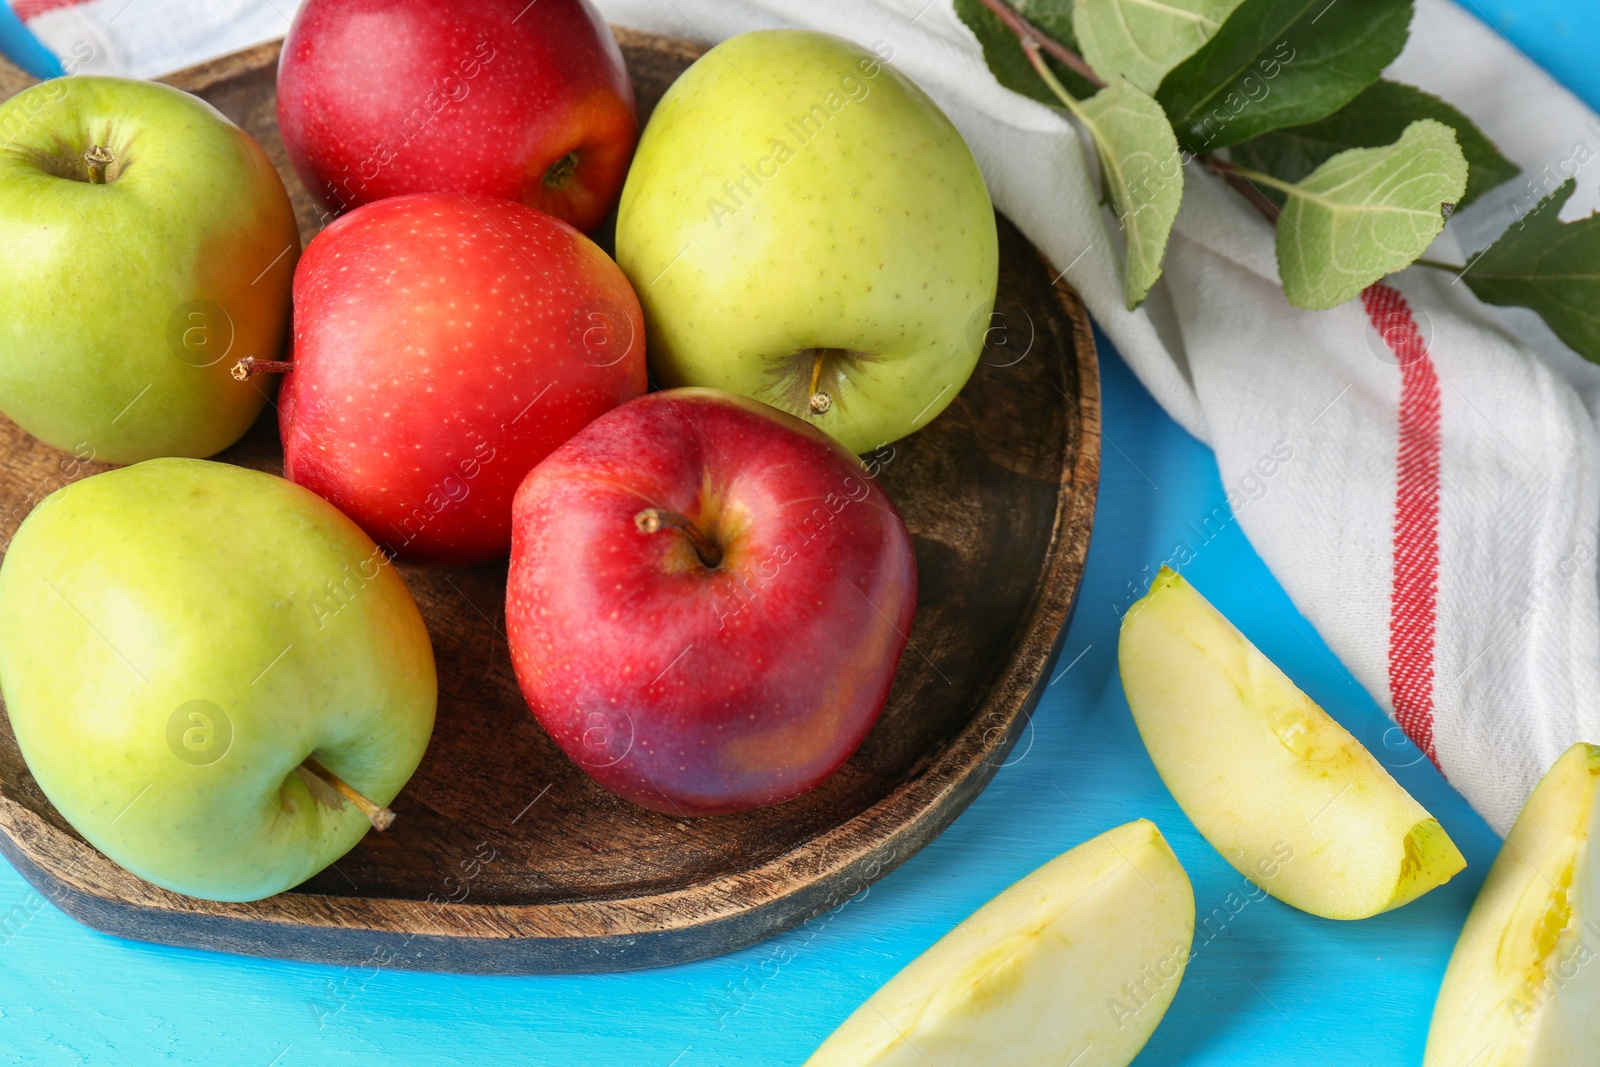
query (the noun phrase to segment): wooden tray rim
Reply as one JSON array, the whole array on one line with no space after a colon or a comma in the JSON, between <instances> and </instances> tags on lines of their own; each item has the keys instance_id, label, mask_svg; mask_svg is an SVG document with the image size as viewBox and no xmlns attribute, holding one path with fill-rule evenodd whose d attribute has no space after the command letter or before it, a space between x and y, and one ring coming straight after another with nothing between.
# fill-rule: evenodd
<instances>
[{"instance_id":1,"label":"wooden tray rim","mask_svg":"<svg viewBox=\"0 0 1600 1067\"><path fill-rule=\"evenodd\" d=\"M1095 510L1101 447L1100 394L1096 347L1086 310L1075 290L1058 276L1052 287L1072 327L1081 393L1063 398L1079 412L1080 438L1066 445L1056 519L1038 589L1010 658L970 722L917 773L863 812L770 861L695 886L628 897L537 904L461 903L287 893L242 904L197 900L161 889L129 873L85 843L61 833L25 806L0 795L0 851L36 889L75 918L97 928L104 912L166 913L225 923L239 936L229 938L229 951L322 961L351 954L338 951L314 957L252 947L251 929L291 926L426 943L434 937L516 942L574 943L593 952L597 971L688 961L708 953L634 961L618 956L641 941L776 912L788 898L805 895L815 899L812 917L841 904L911 857L942 831L992 779L1049 682L1048 674L1076 602ZM158 79L197 94L234 76L275 63L283 42L270 41ZM692 44L614 26L619 43L677 51L690 62L705 50ZM719 949L728 952L805 921L808 915L773 915L770 928ZM32 82L0 60L0 87ZM215 948L212 938L174 939L164 930L163 944ZM23 840L55 846L42 863L18 844ZM421 953L391 965L414 969L438 969ZM529 934L529 927L572 930L573 934ZM957 791L971 794L956 804L940 804L941 799ZM514 965L500 973L532 973Z\"/></svg>"}]
</instances>

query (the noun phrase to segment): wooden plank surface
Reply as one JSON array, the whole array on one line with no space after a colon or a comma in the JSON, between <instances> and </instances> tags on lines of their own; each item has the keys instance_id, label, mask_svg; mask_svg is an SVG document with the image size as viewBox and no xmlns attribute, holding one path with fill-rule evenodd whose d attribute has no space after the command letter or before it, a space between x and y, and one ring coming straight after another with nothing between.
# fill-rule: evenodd
<instances>
[{"instance_id":1,"label":"wooden plank surface","mask_svg":"<svg viewBox=\"0 0 1600 1067\"><path fill-rule=\"evenodd\" d=\"M676 967L618 975L513 978L407 973L371 966L313 966L166 948L102 936L65 917L0 863L0 1059L30 1064L232 1064L280 1067L441 1067L488 1062L543 1067L794 1067L875 988L995 893L1051 857L1117 821L1146 815L1161 825L1191 875L1202 913L1225 906L1240 880L1178 813L1140 746L1115 677L1116 608L1181 541L1199 550L1185 573L1225 606L1236 623L1368 745L1443 821L1472 864L1455 882L1405 909L1357 925L1314 920L1270 900L1251 903L1203 942L1166 1019L1134 1067L1417 1067L1444 962L1498 841L1415 750L1387 736L1390 723L1337 664L1251 548L1230 514L1210 451L1172 422L1102 340L1106 447L1099 510L1080 603L1049 689L1024 735L988 789L939 839L861 896L818 919L734 954ZM1594 107L1600 107L1600 65L1593 61L1600 7L1585 0L1474 0L1470 6ZM1227 519L1202 543L1192 528L1213 515ZM1575 128L1572 139L1596 145L1594 134Z\"/></svg>"}]
</instances>

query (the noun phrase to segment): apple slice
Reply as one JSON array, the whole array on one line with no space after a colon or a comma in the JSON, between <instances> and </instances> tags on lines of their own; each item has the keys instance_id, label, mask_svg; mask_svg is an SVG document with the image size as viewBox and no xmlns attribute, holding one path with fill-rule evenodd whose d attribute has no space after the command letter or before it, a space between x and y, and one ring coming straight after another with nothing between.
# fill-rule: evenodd
<instances>
[{"instance_id":1,"label":"apple slice","mask_svg":"<svg viewBox=\"0 0 1600 1067\"><path fill-rule=\"evenodd\" d=\"M1588 847L1600 827L1600 810L1595 803L1600 775L1600 747L1580 743L1567 751L1539 783L1514 825L1475 902L1450 961L1433 1015L1423 1067L1558 1067L1595 1063L1600 1045L1600 966L1594 963L1600 940L1600 856Z\"/></svg>"},{"instance_id":2,"label":"apple slice","mask_svg":"<svg viewBox=\"0 0 1600 1067\"><path fill-rule=\"evenodd\" d=\"M1333 919L1361 919L1404 905L1448 880L1466 866L1464 858L1442 828L1353 737L1316 705L1176 572L1164 567L1147 594L1129 610L1120 629L1119 666L1129 706L1155 767L1180 806L1204 836L1236 869L1275 897L1301 910Z\"/></svg>"},{"instance_id":3,"label":"apple slice","mask_svg":"<svg viewBox=\"0 0 1600 1067\"><path fill-rule=\"evenodd\" d=\"M1155 825L1140 819L1108 831L1049 862L991 900L887 982L818 1048L805 1067L988 1067L1002 1063L1012 1067L1124 1067L1141 1050L1168 1008L1189 959L1195 916L1193 893L1185 872Z\"/></svg>"}]
</instances>

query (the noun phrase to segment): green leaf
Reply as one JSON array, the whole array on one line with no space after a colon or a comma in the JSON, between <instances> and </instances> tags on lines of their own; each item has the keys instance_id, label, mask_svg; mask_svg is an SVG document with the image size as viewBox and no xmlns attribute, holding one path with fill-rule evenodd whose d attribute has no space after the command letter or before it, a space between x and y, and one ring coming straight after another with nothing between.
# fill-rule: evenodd
<instances>
[{"instance_id":1,"label":"green leaf","mask_svg":"<svg viewBox=\"0 0 1600 1067\"><path fill-rule=\"evenodd\" d=\"M1452 127L1469 166L1468 186L1459 206L1463 206L1519 173L1517 166L1506 159L1468 117L1443 100L1412 86L1381 80L1370 86L1337 113L1311 124L1275 131L1233 147L1231 160L1289 182L1298 182L1336 153L1352 148L1385 146L1397 139L1411 122L1428 117ZM1282 194L1270 189L1264 191L1282 206Z\"/></svg>"},{"instance_id":2,"label":"green leaf","mask_svg":"<svg viewBox=\"0 0 1600 1067\"><path fill-rule=\"evenodd\" d=\"M1059 107L1060 103L1034 70L1013 33L979 0L955 0L955 9L959 17L972 31L982 46L986 63L1002 86L1044 103ZM1073 0L1010 0L1010 6L1039 30L1074 52L1078 52L1078 44L1073 34L1071 12ZM1046 57L1051 70L1073 96L1082 99L1093 95L1098 88L1069 67Z\"/></svg>"},{"instance_id":3,"label":"green leaf","mask_svg":"<svg viewBox=\"0 0 1600 1067\"><path fill-rule=\"evenodd\" d=\"M1344 303L1381 278L1414 262L1436 238L1445 222L1444 206L1458 202L1467 184L1467 163L1451 129L1436 120L1424 119L1410 124L1395 143L1386 147L1351 149L1333 156L1297 185L1251 175L1257 182L1274 185L1289 195L1276 234L1277 259L1285 293L1291 303L1302 308L1325 309Z\"/></svg>"},{"instance_id":4,"label":"green leaf","mask_svg":"<svg viewBox=\"0 0 1600 1067\"><path fill-rule=\"evenodd\" d=\"M1123 77L1143 92L1154 95L1167 72L1191 55L1219 30L1226 17L1242 0L1079 0L1073 14L1073 30L1082 47L1081 53L1092 69L1109 83Z\"/></svg>"},{"instance_id":5,"label":"green leaf","mask_svg":"<svg viewBox=\"0 0 1600 1067\"><path fill-rule=\"evenodd\" d=\"M955 0L956 11L982 43L988 65L1003 86L1070 111L1088 129L1101 164L1102 179L1124 230L1126 240L1125 295L1129 310L1138 306L1160 275L1162 260L1183 193L1183 163L1174 133L1159 103L1122 79L1098 91L1077 73L1051 61L1048 66L1064 96L1059 95L1033 67L1013 34L980 0ZM1011 6L1039 30L1075 51L1077 43L1070 30L1071 0L1011 0Z\"/></svg>"},{"instance_id":6,"label":"green leaf","mask_svg":"<svg viewBox=\"0 0 1600 1067\"><path fill-rule=\"evenodd\" d=\"M1112 202L1124 230L1126 246L1125 295L1129 310L1138 306L1161 273L1162 260L1183 193L1183 169L1177 141L1164 112L1154 99L1121 79L1073 109L1094 140Z\"/></svg>"},{"instance_id":7,"label":"green leaf","mask_svg":"<svg viewBox=\"0 0 1600 1067\"><path fill-rule=\"evenodd\" d=\"M1600 363L1600 215L1594 214L1570 223L1560 222L1559 213L1576 188L1575 179L1570 179L1510 228L1495 243L1470 259L1461 277L1479 298L1490 304L1522 306L1537 312L1563 342L1587 359Z\"/></svg>"},{"instance_id":8,"label":"green leaf","mask_svg":"<svg viewBox=\"0 0 1600 1067\"><path fill-rule=\"evenodd\" d=\"M1166 75L1156 96L1168 113L1183 148L1198 153L1243 142L1271 130L1310 123L1336 112L1374 81L1404 47L1413 11L1413 0L1244 0L1206 44Z\"/></svg>"}]
</instances>

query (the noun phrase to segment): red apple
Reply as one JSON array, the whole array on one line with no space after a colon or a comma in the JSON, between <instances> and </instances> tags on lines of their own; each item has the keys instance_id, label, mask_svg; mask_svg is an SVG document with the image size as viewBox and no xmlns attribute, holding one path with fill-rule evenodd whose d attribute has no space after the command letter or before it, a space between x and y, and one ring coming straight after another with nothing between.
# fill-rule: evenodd
<instances>
[{"instance_id":1,"label":"red apple","mask_svg":"<svg viewBox=\"0 0 1600 1067\"><path fill-rule=\"evenodd\" d=\"M516 495L506 612L507 634L518 681L535 716L563 749L603 786L639 804L677 816L712 815L777 803L814 788L854 752L878 717L914 618L916 576L912 545L895 507L853 454L810 425L758 402L709 389L678 389L635 400L598 419L535 467Z\"/></svg>"},{"instance_id":2,"label":"red apple","mask_svg":"<svg viewBox=\"0 0 1600 1067\"><path fill-rule=\"evenodd\" d=\"M504 555L511 544L511 505L520 481L543 457L598 416L646 391L641 307L625 276L603 251L567 223L508 200L424 193L376 202L338 219L311 241L295 275L291 367L279 401L286 476L329 500L400 557L419 562L462 564Z\"/></svg>"},{"instance_id":3,"label":"red apple","mask_svg":"<svg viewBox=\"0 0 1600 1067\"><path fill-rule=\"evenodd\" d=\"M639 132L634 93L619 49L609 29L586 0L309 0L296 15L281 53L276 111L283 144L304 185L336 212L395 195L429 192L493 195L526 203L589 231L602 221L619 197Z\"/></svg>"}]
</instances>

